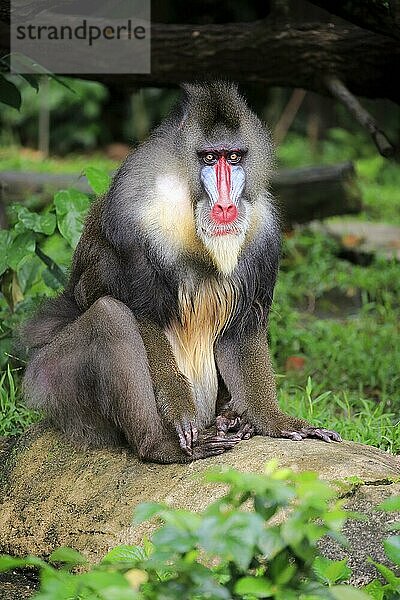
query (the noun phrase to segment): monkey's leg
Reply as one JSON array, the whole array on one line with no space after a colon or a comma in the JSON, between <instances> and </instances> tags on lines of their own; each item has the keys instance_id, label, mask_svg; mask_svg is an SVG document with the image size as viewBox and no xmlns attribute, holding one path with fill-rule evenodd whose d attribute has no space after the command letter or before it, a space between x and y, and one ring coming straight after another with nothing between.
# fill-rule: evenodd
<instances>
[{"instance_id":1,"label":"monkey's leg","mask_svg":"<svg viewBox=\"0 0 400 600\"><path fill-rule=\"evenodd\" d=\"M313 437L321 439L327 442L334 441L341 441L339 434L334 431L311 426L307 421L290 416L282 412L277 404L274 376L269 357L267 337L266 332L258 332L240 340L224 338L219 341L216 348L216 359L219 370L231 395L230 409L239 415L241 419L241 426L250 434L254 433L276 437L285 437L295 440L300 440L307 437Z\"/></svg>"},{"instance_id":2,"label":"monkey's leg","mask_svg":"<svg viewBox=\"0 0 400 600\"><path fill-rule=\"evenodd\" d=\"M186 462L220 453L232 447L236 441L203 439L189 455L184 453L179 445L178 436L159 409L154 391L147 354L134 316L125 305L109 297L103 297L98 300L79 318L55 336L53 341L36 352L27 369L24 386L30 404L45 411L52 422L70 438L81 446L119 444L124 437L142 459L163 462ZM177 390L174 386L174 373L170 372L170 390ZM168 392L161 389L158 394L165 400ZM187 385L186 381L179 380L178 386Z\"/></svg>"}]
</instances>

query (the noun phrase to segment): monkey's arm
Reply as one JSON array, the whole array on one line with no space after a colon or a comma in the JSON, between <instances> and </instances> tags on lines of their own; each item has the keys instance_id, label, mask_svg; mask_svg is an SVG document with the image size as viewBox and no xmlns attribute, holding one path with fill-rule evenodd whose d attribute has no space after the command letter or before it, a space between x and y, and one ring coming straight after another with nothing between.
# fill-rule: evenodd
<instances>
[{"instance_id":1,"label":"monkey's arm","mask_svg":"<svg viewBox=\"0 0 400 600\"><path fill-rule=\"evenodd\" d=\"M179 371L169 343L161 327L147 320L139 320L138 326L146 351L158 410L163 419L176 430L181 448L190 455L198 437L198 431L194 424L195 414L195 406L189 382Z\"/></svg>"},{"instance_id":2,"label":"monkey's arm","mask_svg":"<svg viewBox=\"0 0 400 600\"><path fill-rule=\"evenodd\" d=\"M313 427L305 420L289 416L281 411L277 403L275 381L268 350L267 332L262 330L236 340L233 336L222 338L216 346L216 359L219 371L232 397L230 409L239 415L243 415L243 426L247 425L254 429L254 433L276 437L285 437L298 440L308 437L316 437L328 442L332 440L340 442L340 436L335 432L320 428Z\"/></svg>"}]
</instances>

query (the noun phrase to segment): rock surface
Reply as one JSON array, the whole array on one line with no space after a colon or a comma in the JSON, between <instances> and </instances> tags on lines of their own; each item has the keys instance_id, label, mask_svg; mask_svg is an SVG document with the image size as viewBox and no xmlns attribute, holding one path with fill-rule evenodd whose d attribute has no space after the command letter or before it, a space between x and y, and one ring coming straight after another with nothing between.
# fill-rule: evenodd
<instances>
[{"instance_id":1,"label":"rock surface","mask_svg":"<svg viewBox=\"0 0 400 600\"><path fill-rule=\"evenodd\" d=\"M400 493L400 459L372 447L348 442L327 444L316 440L293 441L258 437L242 442L230 452L218 457L184 465L162 465L139 462L128 449L100 450L76 450L56 432L40 425L32 428L6 453L1 472L0 519L0 551L16 555L32 554L45 556L59 546L66 545L81 551L93 560L100 558L108 549L119 543L139 543L144 535L151 533L151 524L144 524L137 528L130 526L133 508L141 502L151 500L168 502L175 506L199 511L223 493L223 486L202 483L201 476L208 469L224 465L232 466L244 471L262 472L265 463L272 458L278 459L280 465L299 470L316 470L323 479L332 481L357 476L363 482L347 488L346 501L349 508L369 513L369 521L361 524L350 522L348 529L352 549L353 565L360 569L359 581L368 580L368 571L363 570L364 555L370 554L379 561L383 558L380 539L387 534L384 526L394 516L375 512L374 507L387 496ZM337 556L337 549L328 546L327 551Z\"/></svg>"}]
</instances>

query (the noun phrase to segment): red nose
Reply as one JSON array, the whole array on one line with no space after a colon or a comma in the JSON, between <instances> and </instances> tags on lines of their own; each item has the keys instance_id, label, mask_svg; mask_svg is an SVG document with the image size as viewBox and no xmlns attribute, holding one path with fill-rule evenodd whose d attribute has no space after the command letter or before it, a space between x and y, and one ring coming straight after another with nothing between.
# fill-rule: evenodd
<instances>
[{"instance_id":1,"label":"red nose","mask_svg":"<svg viewBox=\"0 0 400 600\"><path fill-rule=\"evenodd\" d=\"M211 211L211 218L219 225L232 223L238 216L238 209L234 204L224 205L216 203L213 207Z\"/></svg>"}]
</instances>

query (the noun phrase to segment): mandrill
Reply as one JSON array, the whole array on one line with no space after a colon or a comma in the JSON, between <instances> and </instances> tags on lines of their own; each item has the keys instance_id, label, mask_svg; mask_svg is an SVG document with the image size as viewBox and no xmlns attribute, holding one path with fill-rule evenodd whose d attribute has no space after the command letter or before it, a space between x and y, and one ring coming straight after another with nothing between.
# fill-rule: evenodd
<instances>
[{"instance_id":1,"label":"mandrill","mask_svg":"<svg viewBox=\"0 0 400 600\"><path fill-rule=\"evenodd\" d=\"M272 161L272 146L268 132L232 84L216 82L205 85L185 85L182 99L170 115L120 167L107 194L93 205L75 252L69 282L59 297L47 301L24 329L24 340L31 354L23 383L29 405L42 410L67 437L82 447L128 443L141 459L165 463L185 462L221 454L254 434L299 440L309 437L340 441L338 433L310 426L306 421L284 414L277 405L274 377L268 353L267 322L278 267L280 239L278 214L268 187Z\"/></svg>"}]
</instances>

